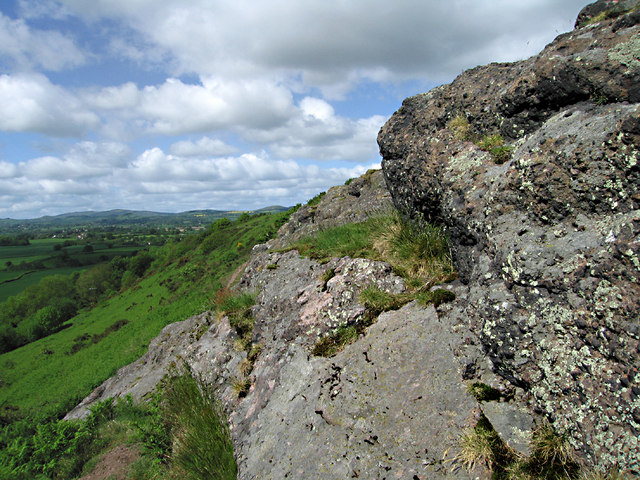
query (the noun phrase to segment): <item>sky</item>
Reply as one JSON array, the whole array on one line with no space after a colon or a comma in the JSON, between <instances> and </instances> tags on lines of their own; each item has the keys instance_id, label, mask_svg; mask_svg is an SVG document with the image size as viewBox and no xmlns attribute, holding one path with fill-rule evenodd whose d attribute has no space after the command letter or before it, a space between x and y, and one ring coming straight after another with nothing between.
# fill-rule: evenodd
<instances>
[{"instance_id":1,"label":"sky","mask_svg":"<svg viewBox=\"0 0 640 480\"><path fill-rule=\"evenodd\" d=\"M292 206L381 164L376 134L405 98L451 81L467 68L496 61L515 61L534 55L559 34L571 30L578 13L588 0L55 0L1 0L0 5L0 218L32 218L75 211L125 209L177 212L196 209L251 210L271 205Z\"/></svg>"}]
</instances>

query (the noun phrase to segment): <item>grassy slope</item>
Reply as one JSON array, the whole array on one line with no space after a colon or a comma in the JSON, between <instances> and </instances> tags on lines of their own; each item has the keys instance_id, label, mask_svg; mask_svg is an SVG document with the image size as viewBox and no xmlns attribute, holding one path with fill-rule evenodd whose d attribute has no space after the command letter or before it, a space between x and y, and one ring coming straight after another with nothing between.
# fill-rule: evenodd
<instances>
[{"instance_id":1,"label":"grassy slope","mask_svg":"<svg viewBox=\"0 0 640 480\"><path fill-rule=\"evenodd\" d=\"M0 356L0 405L18 407L20 412L28 415L59 414L82 398L121 367L138 358L146 349L150 340L167 324L184 319L207 308L213 293L233 270L248 258L253 245L262 241L275 232L279 215L263 215L250 218L221 229L152 251L158 257L149 274L134 287L111 298L91 310L85 311L70 321L68 327L55 334ZM85 347L71 354L71 347L83 337L103 334L111 325L124 319L128 322L119 329L108 334L95 343L90 339L84 341Z\"/></svg>"}]
</instances>

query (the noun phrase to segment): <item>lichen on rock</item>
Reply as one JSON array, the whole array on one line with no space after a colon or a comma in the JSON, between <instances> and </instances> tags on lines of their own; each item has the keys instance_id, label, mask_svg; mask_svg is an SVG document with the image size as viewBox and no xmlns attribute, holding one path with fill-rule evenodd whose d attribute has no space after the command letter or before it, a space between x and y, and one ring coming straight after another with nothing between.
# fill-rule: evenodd
<instances>
[{"instance_id":1,"label":"lichen on rock","mask_svg":"<svg viewBox=\"0 0 640 480\"><path fill-rule=\"evenodd\" d=\"M621 2L619 13L607 14L615 3L600 1L584 10L574 31L560 36L536 57L512 64L496 64L471 70L429 94L409 98L380 131L378 139L383 157L383 170L396 207L408 214L419 213L445 225L452 242L460 278L466 283L467 293L458 297L464 305L449 312L479 335L496 372L523 391L522 399L569 433L572 444L587 461L604 467L619 465L640 472L640 421L639 352L640 274L640 172L637 161L640 144L640 74L636 53L640 31L637 2ZM512 158L503 165L495 165L470 142L451 133L449 120L463 114L476 134L501 133L512 145ZM587 21L604 12L596 23Z\"/></svg>"}]
</instances>

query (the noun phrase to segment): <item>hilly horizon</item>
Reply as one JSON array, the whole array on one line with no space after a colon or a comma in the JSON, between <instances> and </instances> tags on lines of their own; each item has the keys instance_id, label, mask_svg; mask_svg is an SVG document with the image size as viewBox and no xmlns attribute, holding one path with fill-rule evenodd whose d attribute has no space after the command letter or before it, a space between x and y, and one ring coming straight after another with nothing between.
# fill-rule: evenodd
<instances>
[{"instance_id":1,"label":"hilly horizon","mask_svg":"<svg viewBox=\"0 0 640 480\"><path fill-rule=\"evenodd\" d=\"M274 213L286 211L291 207L273 205L253 210L246 211L236 210L216 210L212 209L192 210L174 213L170 212L157 212L145 210L137 210L117 209L102 211L88 211L72 212L51 216L45 216L29 219L16 219L6 218L0 219L0 235L17 235L37 228L42 229L70 228L75 227L140 227L144 226L183 227L206 226L221 218L233 220L244 214Z\"/></svg>"}]
</instances>

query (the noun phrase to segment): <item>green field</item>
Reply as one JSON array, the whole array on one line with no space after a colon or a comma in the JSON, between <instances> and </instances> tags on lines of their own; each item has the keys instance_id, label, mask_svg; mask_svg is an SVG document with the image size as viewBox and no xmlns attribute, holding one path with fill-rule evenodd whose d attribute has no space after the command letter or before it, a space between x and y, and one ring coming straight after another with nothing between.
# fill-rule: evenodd
<instances>
[{"instance_id":1,"label":"green field","mask_svg":"<svg viewBox=\"0 0 640 480\"><path fill-rule=\"evenodd\" d=\"M99 303L93 308L83 310L58 332L9 352L0 355L0 405L20 415L48 415L59 414L72 406L121 367L131 362L144 353L150 340L167 324L185 319L210 307L213 294L222 287L227 278L250 254L253 245L266 241L273 234L286 217L281 214L255 216L218 228L149 250L155 260L146 275L131 287Z\"/></svg>"},{"instance_id":2,"label":"green field","mask_svg":"<svg viewBox=\"0 0 640 480\"><path fill-rule=\"evenodd\" d=\"M63 247L64 244L78 241L67 238L56 238L36 239L30 240L30 245L20 246L0 246L0 302L21 292L29 286L38 283L42 278L52 275L66 275L84 270L89 266L106 262L117 256L127 256L131 255L151 242L150 236L144 235L137 237L128 235L120 238L116 237L113 241L84 242ZM137 245L121 245L125 242L132 243L137 239ZM92 251L84 251L89 244Z\"/></svg>"}]
</instances>

